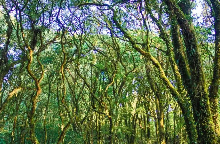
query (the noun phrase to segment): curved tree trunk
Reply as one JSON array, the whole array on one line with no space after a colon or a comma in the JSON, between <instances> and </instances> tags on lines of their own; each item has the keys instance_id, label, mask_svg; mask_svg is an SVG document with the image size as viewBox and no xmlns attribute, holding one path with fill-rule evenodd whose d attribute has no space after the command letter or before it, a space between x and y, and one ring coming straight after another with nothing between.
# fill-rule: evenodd
<instances>
[{"instance_id":1,"label":"curved tree trunk","mask_svg":"<svg viewBox=\"0 0 220 144\"><path fill-rule=\"evenodd\" d=\"M71 125L71 122L68 122L61 133L58 140L57 144L59 144L63 143L64 138L67 131Z\"/></svg>"}]
</instances>

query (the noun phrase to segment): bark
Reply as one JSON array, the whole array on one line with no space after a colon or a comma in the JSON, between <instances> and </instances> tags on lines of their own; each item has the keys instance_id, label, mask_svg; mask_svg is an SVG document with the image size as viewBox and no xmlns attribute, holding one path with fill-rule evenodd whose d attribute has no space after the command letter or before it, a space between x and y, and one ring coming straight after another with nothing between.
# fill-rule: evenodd
<instances>
[{"instance_id":1,"label":"bark","mask_svg":"<svg viewBox=\"0 0 220 144\"><path fill-rule=\"evenodd\" d=\"M150 117L151 116L147 115L147 135L148 141L151 137L150 126Z\"/></svg>"},{"instance_id":2,"label":"bark","mask_svg":"<svg viewBox=\"0 0 220 144\"><path fill-rule=\"evenodd\" d=\"M165 130L166 134L165 132L165 138L167 144L170 140L170 131L169 133L170 127L170 123L169 110L169 97L166 103L167 107L166 114L166 125Z\"/></svg>"},{"instance_id":3,"label":"bark","mask_svg":"<svg viewBox=\"0 0 220 144\"><path fill-rule=\"evenodd\" d=\"M45 109L44 122L44 143L46 144L48 139L47 138L47 130L46 126L47 122L46 120L49 106L51 91L51 80L50 82L51 78L49 75L48 82L49 83L48 90L48 97Z\"/></svg>"},{"instance_id":4,"label":"bark","mask_svg":"<svg viewBox=\"0 0 220 144\"><path fill-rule=\"evenodd\" d=\"M132 117L132 122L128 122L131 124L131 133L129 142L130 144L134 144L135 142L136 134L136 130L137 116L138 114L135 113Z\"/></svg>"},{"instance_id":5,"label":"bark","mask_svg":"<svg viewBox=\"0 0 220 144\"><path fill-rule=\"evenodd\" d=\"M174 142L172 143L176 144L176 112L177 106L175 106L173 113L174 113L173 120L174 125L173 128L174 126L173 135L173 140Z\"/></svg>"},{"instance_id":6,"label":"bark","mask_svg":"<svg viewBox=\"0 0 220 144\"><path fill-rule=\"evenodd\" d=\"M19 88L15 88L12 92L10 92L8 96L2 104L0 108L0 114L2 112L7 105L11 98L23 89L21 87L17 87Z\"/></svg>"},{"instance_id":7,"label":"bark","mask_svg":"<svg viewBox=\"0 0 220 144\"><path fill-rule=\"evenodd\" d=\"M158 117L157 119L156 115L155 113L154 122L155 120L154 126L155 124L155 133L156 139L156 143L159 143L160 140L158 139L160 139L159 134L159 130ZM156 106L155 111L159 110L158 109L158 104L159 103L155 102ZM158 99L154 100L157 101L157 100Z\"/></svg>"},{"instance_id":8,"label":"bark","mask_svg":"<svg viewBox=\"0 0 220 144\"><path fill-rule=\"evenodd\" d=\"M109 130L108 143L111 144L112 144L113 141L112 136L113 135L112 132L113 127L113 123L111 115L108 116L109 122Z\"/></svg>"},{"instance_id":9,"label":"bark","mask_svg":"<svg viewBox=\"0 0 220 144\"><path fill-rule=\"evenodd\" d=\"M31 65L33 61L33 49L35 49L36 43L35 45L31 45L31 47L26 43L29 53L29 55L28 64L26 68L28 73L33 80L34 80L36 89L37 89L36 93L32 97L31 101L32 105L31 110L29 114L29 118L30 132L30 141L31 139L32 143L37 144L39 143L36 137L35 136L35 119L34 121L35 113L37 105L38 98L42 91L40 84L40 83L42 80L44 75L43 66L40 61L39 58L39 52L37 55L37 61L41 68L41 72L42 71L39 79L35 76L31 69ZM37 35L33 34L32 42L34 39L35 41ZM22 32L23 34L22 36L24 41L26 41L23 30Z\"/></svg>"},{"instance_id":10,"label":"bark","mask_svg":"<svg viewBox=\"0 0 220 144\"><path fill-rule=\"evenodd\" d=\"M174 16L173 17L173 12L170 12L171 24L171 31L173 46L174 46L175 60L178 66L179 71L180 71L184 87L185 87L188 92L188 93L192 93L192 89L190 84L191 82L191 76L189 71L188 64L186 59L182 42L180 34L178 24L177 26L177 22ZM187 125L190 125L191 121L190 119L192 119L192 121L194 121L192 117L188 117L188 115L192 115L187 109L187 107L190 107L190 103L187 102L188 100L186 99L186 106L180 106L185 110L182 110L183 114L184 115L189 118L186 118L184 117L185 120ZM189 137L190 141L193 143L197 142L196 141L194 138L194 140ZM188 134L189 136L191 135L189 134ZM188 129L187 130L188 132Z\"/></svg>"},{"instance_id":11,"label":"bark","mask_svg":"<svg viewBox=\"0 0 220 144\"><path fill-rule=\"evenodd\" d=\"M63 143L64 138L67 131L71 125L71 122L68 122L61 133L58 140L57 144L59 144Z\"/></svg>"},{"instance_id":12,"label":"bark","mask_svg":"<svg viewBox=\"0 0 220 144\"><path fill-rule=\"evenodd\" d=\"M188 65L184 51L184 47L183 46L181 37L180 32L180 28L179 30L178 24L174 16L172 11L170 14L171 27L171 31L172 39L174 50L175 56L175 60L178 66L178 68L180 72L182 78L183 84L187 91L189 91L193 88L190 87L192 86L188 84L191 83L191 78ZM191 91L190 93L192 93Z\"/></svg>"},{"instance_id":13,"label":"bark","mask_svg":"<svg viewBox=\"0 0 220 144\"><path fill-rule=\"evenodd\" d=\"M145 122L144 126L145 125L147 140L148 142L151 137L150 124L150 115L147 113L150 113L150 104L146 102L144 102L144 106L147 116L145 119L144 123Z\"/></svg>"},{"instance_id":14,"label":"bark","mask_svg":"<svg viewBox=\"0 0 220 144\"><path fill-rule=\"evenodd\" d=\"M35 120L34 120L36 108L37 106L37 101L40 94L42 90L41 91L40 83L43 78L44 73L42 71L41 78L39 80L35 77L30 68L31 64L32 64L33 56L33 52L31 48L29 46L29 52L30 58L28 63L27 70L30 76L34 79L36 88L37 90L35 95L33 96L31 100L32 106L29 116L30 133L30 138L32 142L32 143L37 144L39 143L36 137L35 136Z\"/></svg>"},{"instance_id":15,"label":"bark","mask_svg":"<svg viewBox=\"0 0 220 144\"><path fill-rule=\"evenodd\" d=\"M219 120L219 113L218 115L219 109L218 104L219 98L218 93L220 81L220 2L216 0L211 0L212 6L212 10L214 13L214 19L215 37L215 56L214 60L213 77L212 82L210 86L209 93L210 103L211 107L212 117L215 127L215 132L220 138Z\"/></svg>"},{"instance_id":16,"label":"bark","mask_svg":"<svg viewBox=\"0 0 220 144\"><path fill-rule=\"evenodd\" d=\"M9 64L8 60L8 56L7 56L8 54L9 46L12 33L13 28L12 25L10 18L10 17L9 13L7 9L4 5L3 3L2 7L3 6L6 12L6 14L4 16L5 19L8 27L7 26L6 37L6 41L4 45L5 45L3 49L0 50L0 67L1 65L0 70L0 98L2 95L2 86L5 75L8 73L12 66L12 65Z\"/></svg>"},{"instance_id":17,"label":"bark","mask_svg":"<svg viewBox=\"0 0 220 144\"><path fill-rule=\"evenodd\" d=\"M151 88L154 93L156 97L155 103L156 101L157 117L157 121L159 122L157 122L159 133L158 132L159 143L164 144L165 144L165 139L164 122L164 111L162 100L163 102L163 97L160 90L159 90L157 85L155 81L154 82L151 76L150 69L151 69L148 63L146 66L146 71L147 77L149 81Z\"/></svg>"},{"instance_id":18,"label":"bark","mask_svg":"<svg viewBox=\"0 0 220 144\"><path fill-rule=\"evenodd\" d=\"M178 4L182 11L183 11L185 15L190 16L191 14L191 5L190 0L180 0Z\"/></svg>"},{"instance_id":19,"label":"bark","mask_svg":"<svg viewBox=\"0 0 220 144\"><path fill-rule=\"evenodd\" d=\"M190 140L190 143L196 143L197 134L195 130L194 121L193 117L192 119L192 114L190 109L189 108L190 106L188 102L187 102L188 100L184 91L182 84L184 82L188 84L190 79L190 75L188 71L186 61L182 58L186 58L185 57L183 52L176 56L180 56L180 59L183 61L179 61L179 67L181 66L185 66L180 68L180 73L178 67L174 60L172 50L171 52L172 46L170 42L168 34L166 33L164 28L162 26L162 22L156 19L151 11L151 10L147 5L147 9L150 14L151 18L155 21L160 30L160 36L164 41L166 44L167 48L167 52L169 56L169 59L175 78L178 91L182 96L182 100L177 100L178 104L179 104L181 109L183 112L183 114L186 125L187 132ZM185 76L186 74L186 79L182 80L184 81L182 82L181 71L183 74L183 71ZM181 46L179 42L180 42L178 39L178 41L175 39L176 40L175 43L179 45L177 46ZM178 48L181 49L181 47ZM183 51L183 47L182 50Z\"/></svg>"},{"instance_id":20,"label":"bark","mask_svg":"<svg viewBox=\"0 0 220 144\"><path fill-rule=\"evenodd\" d=\"M169 9L169 10L174 11L176 17L179 25L182 30L183 35L186 48L187 57L190 69L191 77L191 83L187 84L191 86L191 90L188 91L188 95L190 96L193 108L193 110L194 118L197 124L196 126L198 134L198 143L203 143L201 142L210 143L216 143L216 137L214 134L214 129L211 114L209 102L208 94L202 67L199 51L199 48L197 44L197 41L195 33L193 26L186 18L184 14L179 8L174 1L170 0L164 0Z\"/></svg>"}]
</instances>

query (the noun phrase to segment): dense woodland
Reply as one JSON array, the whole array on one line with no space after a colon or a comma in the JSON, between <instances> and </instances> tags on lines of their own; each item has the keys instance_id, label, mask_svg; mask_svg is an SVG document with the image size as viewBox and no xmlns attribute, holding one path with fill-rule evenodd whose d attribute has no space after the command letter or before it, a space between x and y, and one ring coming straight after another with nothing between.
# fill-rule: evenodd
<instances>
[{"instance_id":1,"label":"dense woodland","mask_svg":"<svg viewBox=\"0 0 220 144\"><path fill-rule=\"evenodd\" d=\"M106 1L102 0L0 0L0 144L7 144L51 144L55 143L62 144L159 144L215 144L220 143L219 113L220 45L220 0L199 0L195 1L187 0L110 0Z\"/></svg>"}]
</instances>

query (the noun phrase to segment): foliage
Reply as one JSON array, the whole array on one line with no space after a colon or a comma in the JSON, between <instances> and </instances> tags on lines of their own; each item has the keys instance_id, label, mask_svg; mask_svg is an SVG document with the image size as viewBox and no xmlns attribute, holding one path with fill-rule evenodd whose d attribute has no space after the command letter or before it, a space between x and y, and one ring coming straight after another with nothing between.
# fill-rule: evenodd
<instances>
[{"instance_id":1,"label":"foliage","mask_svg":"<svg viewBox=\"0 0 220 144\"><path fill-rule=\"evenodd\" d=\"M187 0L137 1L91 1L68 1L60 0L36 1L7 0L1 1L0 12L0 71L0 143L123 143L218 143L220 134L218 120L220 65L219 47L220 43L220 15L219 2L215 0L208 1L203 8L203 15L195 18L191 13L196 6ZM203 23L197 22L202 18L206 21ZM214 22L214 27L209 24Z\"/></svg>"}]
</instances>

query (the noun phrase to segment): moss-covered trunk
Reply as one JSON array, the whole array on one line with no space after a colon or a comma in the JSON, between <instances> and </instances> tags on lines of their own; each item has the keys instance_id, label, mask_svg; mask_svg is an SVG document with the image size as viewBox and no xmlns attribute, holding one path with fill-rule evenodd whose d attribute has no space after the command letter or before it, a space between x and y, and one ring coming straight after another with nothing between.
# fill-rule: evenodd
<instances>
[{"instance_id":1,"label":"moss-covered trunk","mask_svg":"<svg viewBox=\"0 0 220 144\"><path fill-rule=\"evenodd\" d=\"M149 63L147 64L146 65L146 72L148 80L150 84L151 88L153 91L156 97L155 103L156 103L157 118L156 122L157 120L158 133L159 131L158 135L159 143L164 144L165 144L165 139L164 122L164 114L163 99L164 101L162 93L159 89L158 86L154 80L152 79L151 74L151 70L150 70L151 68Z\"/></svg>"},{"instance_id":2,"label":"moss-covered trunk","mask_svg":"<svg viewBox=\"0 0 220 144\"><path fill-rule=\"evenodd\" d=\"M184 87L188 92L188 93L192 93L191 90L192 90L191 87L190 82L191 84L191 76L189 71L189 67L187 61L184 51L184 49L181 36L179 27L173 12L170 12L171 29L171 33L174 50L175 56L175 60L178 66L178 70L179 69ZM186 125L186 129L188 133L189 137L191 143L196 143L196 139L195 139L197 136L196 130L191 130L195 128L195 126L192 126L194 121L192 114L192 110L189 109L191 104L186 97L184 104L181 104L180 107L184 116L185 123ZM196 136L192 139L193 138L189 135L193 135ZM188 96L189 98L189 95Z\"/></svg>"},{"instance_id":3,"label":"moss-covered trunk","mask_svg":"<svg viewBox=\"0 0 220 144\"><path fill-rule=\"evenodd\" d=\"M191 82L185 85L188 87L188 94L191 100L192 105L193 109L194 118L197 125L196 125L198 136L198 143L216 143L216 137L214 134L214 129L211 114L208 95L207 88L205 81L199 52L199 48L197 42L196 36L193 25L191 23L173 0L164 0L164 1L170 10L175 12L175 14L177 21L179 25L182 30L183 37L186 49L187 58L189 65L191 76Z\"/></svg>"},{"instance_id":4,"label":"moss-covered trunk","mask_svg":"<svg viewBox=\"0 0 220 144\"><path fill-rule=\"evenodd\" d=\"M213 77L212 82L210 86L209 93L210 102L211 108L212 117L215 127L215 132L218 136L218 137L220 136L219 121L219 115L218 113L219 109L218 104L219 98L218 93L220 81L220 2L216 0L211 0L212 6L212 8L211 6L214 15L214 19L215 35L215 56L214 60Z\"/></svg>"}]
</instances>

